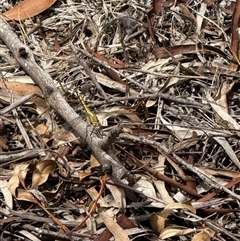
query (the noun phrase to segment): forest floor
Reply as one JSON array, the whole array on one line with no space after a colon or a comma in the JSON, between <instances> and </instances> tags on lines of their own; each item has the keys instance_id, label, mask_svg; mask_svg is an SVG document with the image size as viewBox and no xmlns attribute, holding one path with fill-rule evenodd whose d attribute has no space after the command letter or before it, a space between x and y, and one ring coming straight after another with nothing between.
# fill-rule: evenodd
<instances>
[{"instance_id":1,"label":"forest floor","mask_svg":"<svg viewBox=\"0 0 240 241\"><path fill-rule=\"evenodd\" d=\"M38 1L24 0L20 9L16 7L19 1L0 0L0 10L6 21L0 20L0 226L1 240L92 240L97 241L158 240L181 241L240 240L240 107L239 36L240 2L220 1L174 0L114 0L78 0Z\"/></svg>"}]
</instances>

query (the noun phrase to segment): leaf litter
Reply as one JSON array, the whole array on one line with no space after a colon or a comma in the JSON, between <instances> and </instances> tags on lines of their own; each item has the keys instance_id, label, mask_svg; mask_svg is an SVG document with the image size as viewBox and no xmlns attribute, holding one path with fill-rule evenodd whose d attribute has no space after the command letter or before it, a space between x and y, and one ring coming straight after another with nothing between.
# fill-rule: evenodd
<instances>
[{"instance_id":1,"label":"leaf litter","mask_svg":"<svg viewBox=\"0 0 240 241\"><path fill-rule=\"evenodd\" d=\"M87 121L88 117L83 109L97 116L101 127L94 131L99 137L108 140L103 145L104 149L111 152L116 161L127 169L133 178L130 183L125 176L120 180L111 175L111 170L106 174L91 149L82 138L78 137L71 127L71 123L66 123L50 106L39 89L12 56L2 41L0 48L0 133L0 229L3 240L94 240L98 241L117 240L204 240L240 240L239 213L240 148L239 135L240 110L239 85L239 11L240 1L232 2L152 0L130 1L62 1L5 1L1 2L1 18L7 20L20 39L31 48L37 62L54 80L61 93L74 110Z\"/></svg>"}]
</instances>

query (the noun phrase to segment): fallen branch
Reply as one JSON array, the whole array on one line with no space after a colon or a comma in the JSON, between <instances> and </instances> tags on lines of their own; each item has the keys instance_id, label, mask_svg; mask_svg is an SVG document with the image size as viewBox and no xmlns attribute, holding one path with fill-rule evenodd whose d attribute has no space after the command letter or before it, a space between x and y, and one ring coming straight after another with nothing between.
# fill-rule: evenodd
<instances>
[{"instance_id":1,"label":"fallen branch","mask_svg":"<svg viewBox=\"0 0 240 241\"><path fill-rule=\"evenodd\" d=\"M109 147L108 150L103 150L101 146L103 139L98 136L90 125L87 124L72 108L67 102L61 94L57 88L53 80L50 75L39 66L35 61L34 56L32 52L29 47L24 44L19 40L18 36L14 33L9 25L4 20L0 19L0 37L9 49L17 61L22 67L25 71L32 79L41 89L47 101L52 108L71 126L74 131L76 135L85 140L90 147L97 159L102 164L103 170L107 170L112 169L112 175L118 179L121 179L125 174L126 176L127 171L118 161L114 154L111 151Z\"/></svg>"}]
</instances>

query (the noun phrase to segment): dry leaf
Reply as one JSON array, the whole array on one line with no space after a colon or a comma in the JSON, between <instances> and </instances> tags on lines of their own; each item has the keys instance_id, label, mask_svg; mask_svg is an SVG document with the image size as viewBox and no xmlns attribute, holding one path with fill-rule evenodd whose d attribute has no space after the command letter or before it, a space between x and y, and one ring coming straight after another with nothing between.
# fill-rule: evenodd
<instances>
[{"instance_id":1,"label":"dry leaf","mask_svg":"<svg viewBox=\"0 0 240 241\"><path fill-rule=\"evenodd\" d=\"M195 17L190 11L188 7L182 3L177 4L179 5L179 6L182 10L182 11L184 14L185 15L190 19L191 19L195 22L196 22L196 18Z\"/></svg>"},{"instance_id":2,"label":"dry leaf","mask_svg":"<svg viewBox=\"0 0 240 241\"><path fill-rule=\"evenodd\" d=\"M13 202L12 195L8 187L8 182L5 180L0 180L0 191L3 195L5 204L6 204L8 208L12 209L13 207Z\"/></svg>"},{"instance_id":3,"label":"dry leaf","mask_svg":"<svg viewBox=\"0 0 240 241\"><path fill-rule=\"evenodd\" d=\"M32 162L28 162L26 163L22 163L16 164L13 171L13 175L8 182L8 187L13 196L16 196L16 189L20 184L21 183L25 188L25 180L28 170L29 167Z\"/></svg>"},{"instance_id":4,"label":"dry leaf","mask_svg":"<svg viewBox=\"0 0 240 241\"><path fill-rule=\"evenodd\" d=\"M35 188L40 185L47 181L49 175L55 171L57 166L56 162L53 160L46 160L39 162L36 166L36 168L34 172L33 171L32 180L32 188Z\"/></svg>"},{"instance_id":5,"label":"dry leaf","mask_svg":"<svg viewBox=\"0 0 240 241\"><path fill-rule=\"evenodd\" d=\"M24 236L28 238L28 240L37 241L42 241L39 239L34 235L29 232L30 231L25 230L21 230L17 232L21 233L23 236Z\"/></svg>"},{"instance_id":6,"label":"dry leaf","mask_svg":"<svg viewBox=\"0 0 240 241\"><path fill-rule=\"evenodd\" d=\"M9 10L4 13L0 17L6 20L21 20L29 18L35 16L52 6L57 0L24 0L24 1L20 3L16 6L13 8Z\"/></svg>"},{"instance_id":7,"label":"dry leaf","mask_svg":"<svg viewBox=\"0 0 240 241\"><path fill-rule=\"evenodd\" d=\"M117 106L113 107L105 108L104 110L97 113L96 114L101 125L104 126L108 126L108 124L107 120L112 117L126 116L128 118L133 122L136 123L142 123L142 121L135 113L130 110L127 109L123 107Z\"/></svg>"},{"instance_id":8,"label":"dry leaf","mask_svg":"<svg viewBox=\"0 0 240 241\"><path fill-rule=\"evenodd\" d=\"M185 45L177 45L173 46L156 48L154 51L154 54L155 58L160 60L164 59L181 54L186 54L202 52L204 53L209 52L215 53L225 58L228 58L228 56L220 49L216 47L208 45L197 44L187 44L189 45L183 44Z\"/></svg>"},{"instance_id":9,"label":"dry leaf","mask_svg":"<svg viewBox=\"0 0 240 241\"><path fill-rule=\"evenodd\" d=\"M93 187L86 189L86 191L94 201L97 200L98 196L98 191ZM104 198L100 197L98 201L99 208L100 207L109 207L108 203L106 202Z\"/></svg>"},{"instance_id":10,"label":"dry leaf","mask_svg":"<svg viewBox=\"0 0 240 241\"><path fill-rule=\"evenodd\" d=\"M228 155L234 164L239 168L240 168L240 161L236 154L233 150L231 146L226 139L227 138L221 137L214 137L215 140L221 145Z\"/></svg>"},{"instance_id":11,"label":"dry leaf","mask_svg":"<svg viewBox=\"0 0 240 241\"><path fill-rule=\"evenodd\" d=\"M174 0L165 0L167 1L161 0L154 0L152 6L149 11L147 15L148 30L150 35L152 39L153 42L154 40L154 34L155 36L153 29L154 17L160 13L162 9L162 7L170 5L173 1Z\"/></svg>"},{"instance_id":12,"label":"dry leaf","mask_svg":"<svg viewBox=\"0 0 240 241\"><path fill-rule=\"evenodd\" d=\"M111 61L104 56L98 53L93 51L86 45L85 46L85 47L89 53L96 57L97 58L101 61L105 62L110 66L114 68L119 69L126 68L127 66L126 64L120 61L121 60L115 61L118 63L115 63Z\"/></svg>"},{"instance_id":13,"label":"dry leaf","mask_svg":"<svg viewBox=\"0 0 240 241\"><path fill-rule=\"evenodd\" d=\"M38 203L35 197L29 192L23 189L18 189L16 195L16 199L19 200L26 201L34 203Z\"/></svg>"},{"instance_id":14,"label":"dry leaf","mask_svg":"<svg viewBox=\"0 0 240 241\"><path fill-rule=\"evenodd\" d=\"M125 193L123 189L123 188L108 184L106 184L106 185L110 191L115 201L117 207L120 209L121 213L125 213L126 207L126 200Z\"/></svg>"},{"instance_id":15,"label":"dry leaf","mask_svg":"<svg viewBox=\"0 0 240 241\"><path fill-rule=\"evenodd\" d=\"M231 50L234 57L237 61L239 65L240 64L239 47L240 38L239 35L239 28L240 10L240 0L237 0L236 3L234 12L232 16L232 28L231 26L232 33Z\"/></svg>"},{"instance_id":16,"label":"dry leaf","mask_svg":"<svg viewBox=\"0 0 240 241\"><path fill-rule=\"evenodd\" d=\"M50 131L48 126L43 123L41 123L35 127L35 129L40 136L45 137L49 137L51 133L51 131Z\"/></svg>"},{"instance_id":17,"label":"dry leaf","mask_svg":"<svg viewBox=\"0 0 240 241\"><path fill-rule=\"evenodd\" d=\"M219 106L223 107L223 109L227 112L228 112L228 108L227 97L228 94L231 90L234 84L234 83L235 82L227 80L229 81L223 81L221 84L220 89L219 87L218 92L215 98L216 103L220 105Z\"/></svg>"},{"instance_id":18,"label":"dry leaf","mask_svg":"<svg viewBox=\"0 0 240 241\"><path fill-rule=\"evenodd\" d=\"M110 209L107 211L102 211L99 213L101 217L102 218L104 223L111 233L113 234L114 238L115 241L130 241L129 237L128 236L124 230L117 224L115 218L114 220L114 215L111 211Z\"/></svg>"},{"instance_id":19,"label":"dry leaf","mask_svg":"<svg viewBox=\"0 0 240 241\"><path fill-rule=\"evenodd\" d=\"M20 97L25 96L29 94L35 93L37 95L42 95L42 93L41 89L37 86L32 84L12 81L6 81L5 79L4 84L1 80L0 83L0 88L6 89L4 88L7 87L9 91L13 93L15 95ZM38 97L34 97L34 104L36 104L37 108L39 108L46 109L48 106L46 102L43 98ZM10 95L7 100L9 103L10 101Z\"/></svg>"},{"instance_id":20,"label":"dry leaf","mask_svg":"<svg viewBox=\"0 0 240 241\"><path fill-rule=\"evenodd\" d=\"M201 230L202 231L198 233L194 235L194 236L191 241L209 241L211 240L211 236L212 238L215 234L216 233L212 230L208 228L205 228Z\"/></svg>"},{"instance_id":21,"label":"dry leaf","mask_svg":"<svg viewBox=\"0 0 240 241\"><path fill-rule=\"evenodd\" d=\"M16 190L18 187L20 183L19 179L17 175L14 175L13 178L12 176L8 182L8 188L13 196L15 197L16 195Z\"/></svg>"},{"instance_id":22,"label":"dry leaf","mask_svg":"<svg viewBox=\"0 0 240 241\"><path fill-rule=\"evenodd\" d=\"M49 202L53 200L56 196L63 188L64 186L64 182L62 181L60 182L54 187L53 188L52 190L42 191L42 193L47 201Z\"/></svg>"},{"instance_id":23,"label":"dry leaf","mask_svg":"<svg viewBox=\"0 0 240 241\"><path fill-rule=\"evenodd\" d=\"M161 232L161 233L159 237L159 238L164 239L170 238L176 236L181 236L193 233L197 232L196 231L196 229L190 228L179 226L171 226L166 228Z\"/></svg>"},{"instance_id":24,"label":"dry leaf","mask_svg":"<svg viewBox=\"0 0 240 241\"><path fill-rule=\"evenodd\" d=\"M90 161L90 166L86 169L85 170L78 173L78 177L79 176L81 182L84 178L85 178L91 175L92 173L92 169L100 166L100 164L96 158L92 155L91 154Z\"/></svg>"},{"instance_id":25,"label":"dry leaf","mask_svg":"<svg viewBox=\"0 0 240 241\"><path fill-rule=\"evenodd\" d=\"M142 179L138 180L133 186L133 188L141 192L147 196L154 197L156 197L156 193L152 183L146 180Z\"/></svg>"},{"instance_id":26,"label":"dry leaf","mask_svg":"<svg viewBox=\"0 0 240 241\"><path fill-rule=\"evenodd\" d=\"M207 175L213 175L226 177L233 178L238 178L240 175L240 173L237 171L226 169L219 168L215 168L200 166L202 167L198 167L198 169L207 173Z\"/></svg>"},{"instance_id":27,"label":"dry leaf","mask_svg":"<svg viewBox=\"0 0 240 241\"><path fill-rule=\"evenodd\" d=\"M127 92L126 91L126 84L120 83L115 81L111 79L107 76L102 74L102 73L93 72L94 75L96 76L98 83L109 88L117 90L123 93ZM133 88L129 88L129 92L131 96L135 96L138 97L139 95L139 93L135 90Z\"/></svg>"},{"instance_id":28,"label":"dry leaf","mask_svg":"<svg viewBox=\"0 0 240 241\"><path fill-rule=\"evenodd\" d=\"M164 202L166 204L174 203L174 201L167 191L165 186L165 182L160 180L154 180L154 184L161 198ZM164 174L164 170L165 164L164 166L165 161L165 157L161 155L159 155L158 160L158 164L155 166L154 167L156 170L162 174Z\"/></svg>"},{"instance_id":29,"label":"dry leaf","mask_svg":"<svg viewBox=\"0 0 240 241\"><path fill-rule=\"evenodd\" d=\"M68 131L55 131L53 135L51 136L50 140L53 140L53 145L60 145L62 143L70 142L74 144L78 144L80 143L78 139L73 133L74 132Z\"/></svg>"},{"instance_id":30,"label":"dry leaf","mask_svg":"<svg viewBox=\"0 0 240 241\"><path fill-rule=\"evenodd\" d=\"M176 209L186 209L190 211L195 214L196 213L196 209L192 206L188 204L175 203L171 203L171 204L166 205L166 207L159 213L152 214L150 219L151 225L154 231L158 234L162 232L164 230L165 226L165 221L169 214Z\"/></svg>"},{"instance_id":31,"label":"dry leaf","mask_svg":"<svg viewBox=\"0 0 240 241\"><path fill-rule=\"evenodd\" d=\"M218 191L214 191L210 193L209 193L205 196L202 198L197 201L199 202L205 202L213 198L220 193ZM230 188L239 184L240 182L240 176L236 178L235 178L226 184L222 184L227 188Z\"/></svg>"},{"instance_id":32,"label":"dry leaf","mask_svg":"<svg viewBox=\"0 0 240 241\"><path fill-rule=\"evenodd\" d=\"M199 14L197 14L196 23L197 27L196 25L196 29L195 34L198 36L201 32L202 28L202 24L204 19L205 14L207 10L207 4L205 2L201 2L200 5Z\"/></svg>"}]
</instances>

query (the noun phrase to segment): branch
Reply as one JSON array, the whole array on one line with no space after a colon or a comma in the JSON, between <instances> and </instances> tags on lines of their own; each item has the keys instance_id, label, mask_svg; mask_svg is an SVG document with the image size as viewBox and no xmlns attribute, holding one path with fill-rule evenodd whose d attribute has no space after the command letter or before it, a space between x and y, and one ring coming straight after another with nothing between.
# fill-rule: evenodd
<instances>
[{"instance_id":1,"label":"branch","mask_svg":"<svg viewBox=\"0 0 240 241\"><path fill-rule=\"evenodd\" d=\"M22 67L25 71L32 79L41 89L47 101L52 108L57 111L60 116L72 127L76 135L85 140L90 147L94 153L96 157L102 165L104 170L109 170L110 165L112 170L112 175L118 179L122 178L128 171L117 161L112 158L109 154L104 151L100 145L102 139L97 136L92 127L87 124L72 108L66 101L57 88L53 80L50 75L39 66L35 61L34 56L31 50L19 40L18 36L13 32L11 28L4 20L0 19L0 37L9 49L17 61Z\"/></svg>"}]
</instances>

